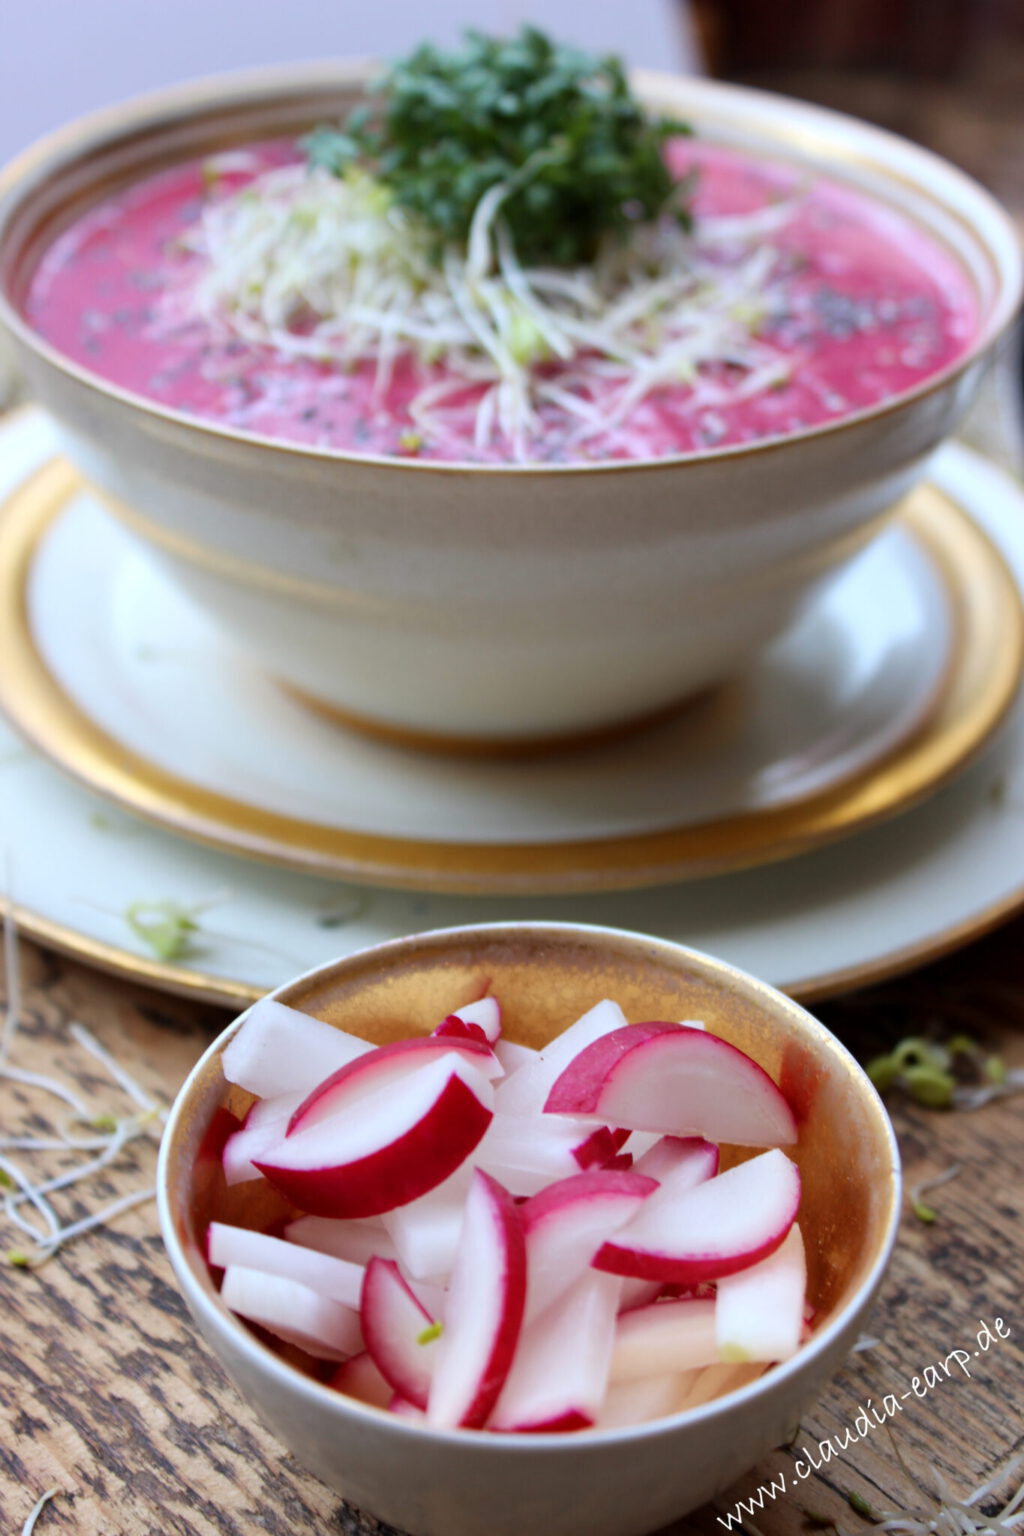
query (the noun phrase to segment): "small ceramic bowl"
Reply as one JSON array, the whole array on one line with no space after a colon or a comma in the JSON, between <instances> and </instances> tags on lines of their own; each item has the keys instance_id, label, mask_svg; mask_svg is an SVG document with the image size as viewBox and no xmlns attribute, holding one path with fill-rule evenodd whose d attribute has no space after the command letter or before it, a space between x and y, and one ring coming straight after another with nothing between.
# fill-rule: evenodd
<instances>
[{"instance_id":1,"label":"small ceramic bowl","mask_svg":"<svg viewBox=\"0 0 1024 1536\"><path fill-rule=\"evenodd\" d=\"M649 716L742 669L876 532L966 410L992 348L1014 314L1021 290L1021 255L1012 223L980 186L925 150L845 116L718 82L645 75L637 83L651 108L691 122L705 138L835 175L908 217L960 263L977 295L977 333L961 358L908 392L830 424L761 443L647 461L552 465L438 464L287 444L191 417L115 387L46 344L21 317L27 288L39 257L67 225L93 204L173 162L269 137L293 136L343 115L361 93L367 66L331 63L221 78L158 92L75 123L26 152L0 180L0 329L8 332L30 389L57 419L65 452L160 563L273 676L342 717L406 739L508 744L590 732Z\"/></svg>"},{"instance_id":2,"label":"small ceramic bowl","mask_svg":"<svg viewBox=\"0 0 1024 1536\"><path fill-rule=\"evenodd\" d=\"M158 1188L163 1237L181 1288L202 1333L247 1402L304 1466L354 1504L416 1536L519 1536L532 1529L550 1536L642 1536L712 1498L786 1438L853 1345L879 1286L896 1236L900 1199L899 1156L887 1114L863 1070L823 1025L785 996L723 962L670 943L612 929L569 924L507 923L436 931L383 944L312 971L273 994L291 1005L379 1042L430 1030L438 1019L490 987L501 1002L507 1037L537 1047L604 996L618 1001L629 1020L696 1018L753 1056L784 1087L800 1122L796 1160L804 1183L800 1223L808 1250L810 1300L817 1310L814 1334L795 1357L746 1387L689 1412L624 1429L528 1435L432 1430L342 1396L283 1360L223 1306L202 1255L205 1226L214 1217L257 1225L270 1214L249 1184L226 1190L214 1148L223 1109L241 1110L249 1097L224 1082L219 1058L237 1023L217 1039L194 1068L172 1110L161 1152Z\"/></svg>"}]
</instances>

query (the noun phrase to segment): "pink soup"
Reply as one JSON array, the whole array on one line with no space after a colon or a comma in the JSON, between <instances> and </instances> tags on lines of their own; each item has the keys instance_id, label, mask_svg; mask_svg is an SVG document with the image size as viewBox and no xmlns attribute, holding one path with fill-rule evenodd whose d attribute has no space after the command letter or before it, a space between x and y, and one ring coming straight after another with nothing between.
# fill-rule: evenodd
<instances>
[{"instance_id":1,"label":"pink soup","mask_svg":"<svg viewBox=\"0 0 1024 1536\"><path fill-rule=\"evenodd\" d=\"M794 168L685 139L671 146L674 171L698 170L695 209L699 239L702 219L748 214L785 200L792 211L764 237L772 245L772 305L754 334L786 363L787 380L752 395L707 403L706 393L686 382L662 387L639 403L624 433L568 450L563 427L554 420L531 447L539 462L659 457L738 445L790 434L853 414L918 386L962 356L976 331L978 306L969 279L950 252L902 215L837 181L819 178L805 188ZM434 442L414 431L408 401L432 379L444 377L443 364L399 363L383 397L376 392L371 364L347 372L332 364L287 356L182 313L164 297L182 292L200 259L181 239L200 214L205 199L236 191L258 172L295 159L293 147L272 142L255 146L246 169L222 176L211 189L200 159L154 175L81 216L48 250L33 277L25 312L32 326L60 352L101 378L173 410L265 437L349 452L493 463L509 456L499 443L476 449L471 434ZM723 262L729 261L728 242L719 240Z\"/></svg>"}]
</instances>

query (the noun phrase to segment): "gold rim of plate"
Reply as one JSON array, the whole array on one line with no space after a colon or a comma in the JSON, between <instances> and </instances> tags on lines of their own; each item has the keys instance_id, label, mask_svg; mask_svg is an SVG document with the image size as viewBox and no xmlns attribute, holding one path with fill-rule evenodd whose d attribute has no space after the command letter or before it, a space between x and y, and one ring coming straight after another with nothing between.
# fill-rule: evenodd
<instances>
[{"instance_id":1,"label":"gold rim of plate","mask_svg":"<svg viewBox=\"0 0 1024 1536\"><path fill-rule=\"evenodd\" d=\"M954 624L953 652L944 687L927 721L888 754L848 781L800 800L702 823L625 836L524 844L454 843L376 835L336 828L251 807L167 772L109 736L67 695L47 668L32 637L27 608L27 579L40 540L83 483L73 469L55 458L21 483L0 508L0 706L28 741L75 780L161 828L222 850L312 874L435 893L521 896L635 888L723 873L773 862L825 845L899 813L938 789L978 752L1008 712L1024 666L1024 612L1017 583L994 544L950 496L928 484L912 492L898 516L939 569L948 593Z\"/></svg>"}]
</instances>

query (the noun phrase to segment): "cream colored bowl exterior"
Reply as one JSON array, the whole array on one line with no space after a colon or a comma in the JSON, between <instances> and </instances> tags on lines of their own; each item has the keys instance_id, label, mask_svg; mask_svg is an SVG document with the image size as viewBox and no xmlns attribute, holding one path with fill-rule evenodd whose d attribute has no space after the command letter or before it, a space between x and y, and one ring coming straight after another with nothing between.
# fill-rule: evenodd
<instances>
[{"instance_id":1,"label":"cream colored bowl exterior","mask_svg":"<svg viewBox=\"0 0 1024 1536\"><path fill-rule=\"evenodd\" d=\"M124 393L62 359L18 319L15 303L0 299L0 320L11 332L31 388L57 418L68 454L173 575L267 671L308 695L381 725L464 737L515 738L588 730L659 709L729 674L780 631L879 526L962 416L977 386L984 360L1015 310L1020 290L1020 258L1011 224L983 191L953 168L900 140L833 114L734 87L651 76L641 82L650 100L720 137L811 157L901 204L954 247L976 280L982 317L976 344L961 364L909 396L834 426L768 444L659 462L577 467L441 466L302 449L202 424ZM25 278L21 250L48 219L58 228L65 195L143 175L158 151L180 155L327 115L339 89L321 65L163 92L46 141L9 169L0 221L0 269L7 294Z\"/></svg>"},{"instance_id":2,"label":"cream colored bowl exterior","mask_svg":"<svg viewBox=\"0 0 1024 1536\"><path fill-rule=\"evenodd\" d=\"M519 1436L429 1430L334 1393L284 1363L223 1307L209 1275L189 1208L192 1170L225 1087L217 1060L236 1024L214 1041L179 1092L164 1136L157 1182L163 1235L179 1284L201 1332L246 1401L304 1466L359 1507L415 1536L514 1536L535 1530L547 1536L645 1536L722 1492L771 1449L785 1442L858 1338L888 1263L898 1228L900 1208L899 1154L888 1117L867 1078L838 1040L794 1001L733 967L693 950L637 934L585 925L509 923L437 931L387 943L321 968L271 994L288 1000L311 991L335 1000L334 1017L345 1018L346 988L368 973L385 1013L403 1012L409 981L396 1006L382 983L430 964L432 953L457 969L463 956L476 953L486 974L496 973L495 994L519 1005L540 993L558 1008L590 1006L587 989L622 1000L646 998L658 1017L700 1016L678 1001L716 998L724 1016L744 1017L755 1039L797 1043L807 1054L798 1077L835 1090L820 1174L803 1166L805 1201L814 1193L839 1229L852 1208L845 1181L871 1179L871 1216L843 1242L860 1243L833 1313L796 1357L725 1400L661 1421L613 1431ZM729 1035L720 1018L708 1026ZM737 1041L752 1050L750 1034Z\"/></svg>"}]
</instances>

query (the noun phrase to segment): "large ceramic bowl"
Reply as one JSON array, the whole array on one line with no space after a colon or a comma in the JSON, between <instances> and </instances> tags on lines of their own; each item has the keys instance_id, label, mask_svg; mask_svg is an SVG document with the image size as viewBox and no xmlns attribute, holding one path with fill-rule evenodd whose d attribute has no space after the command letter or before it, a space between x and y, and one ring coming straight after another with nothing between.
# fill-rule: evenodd
<instances>
[{"instance_id":1,"label":"large ceramic bowl","mask_svg":"<svg viewBox=\"0 0 1024 1536\"><path fill-rule=\"evenodd\" d=\"M831 425L754 446L659 460L560 467L439 465L293 446L195 420L110 385L45 344L20 317L28 283L43 249L88 206L171 162L262 137L296 134L347 109L366 78L362 65L317 65L216 80L163 91L81 121L41 142L6 171L0 208L0 325L9 330L30 389L56 417L67 453L159 560L273 676L334 709L387 729L460 738L517 740L593 730L659 710L735 671L784 627L878 528L961 417L1019 298L1022 265L1012 224L987 194L960 172L919 148L846 117L739 87L652 75L638 81L650 106L690 120L703 136L821 167L900 209L954 254L977 292L979 321L973 342L958 362L906 394Z\"/></svg>"},{"instance_id":2,"label":"large ceramic bowl","mask_svg":"<svg viewBox=\"0 0 1024 1536\"><path fill-rule=\"evenodd\" d=\"M533 1529L554 1536L640 1536L714 1497L788 1436L855 1341L882 1278L897 1231L900 1202L898 1152L886 1112L862 1069L827 1029L791 1000L723 962L673 944L630 933L584 925L511 923L443 930L382 944L309 973L273 994L291 1005L378 1042L432 1029L438 1018L490 987L502 1003L504 1032L521 1043L539 1045L604 996L619 1002L629 1020L695 1018L754 1057L785 1088L801 1125L794 1155L802 1177L801 1227L807 1245L809 1298L817 1310L814 1335L793 1358L748 1386L688 1413L625 1429L520 1436L476 1431L437 1432L344 1397L279 1358L222 1305L203 1256L205 1224L214 1216L257 1226L281 1214L279 1205L261 1207L250 1184L225 1188L215 1150L221 1110L241 1111L249 1096L225 1083L219 1058L236 1025L213 1042L180 1091L163 1140L158 1178L161 1223L171 1262L198 1327L248 1403L308 1469L355 1504L417 1536L520 1536Z\"/></svg>"}]
</instances>

